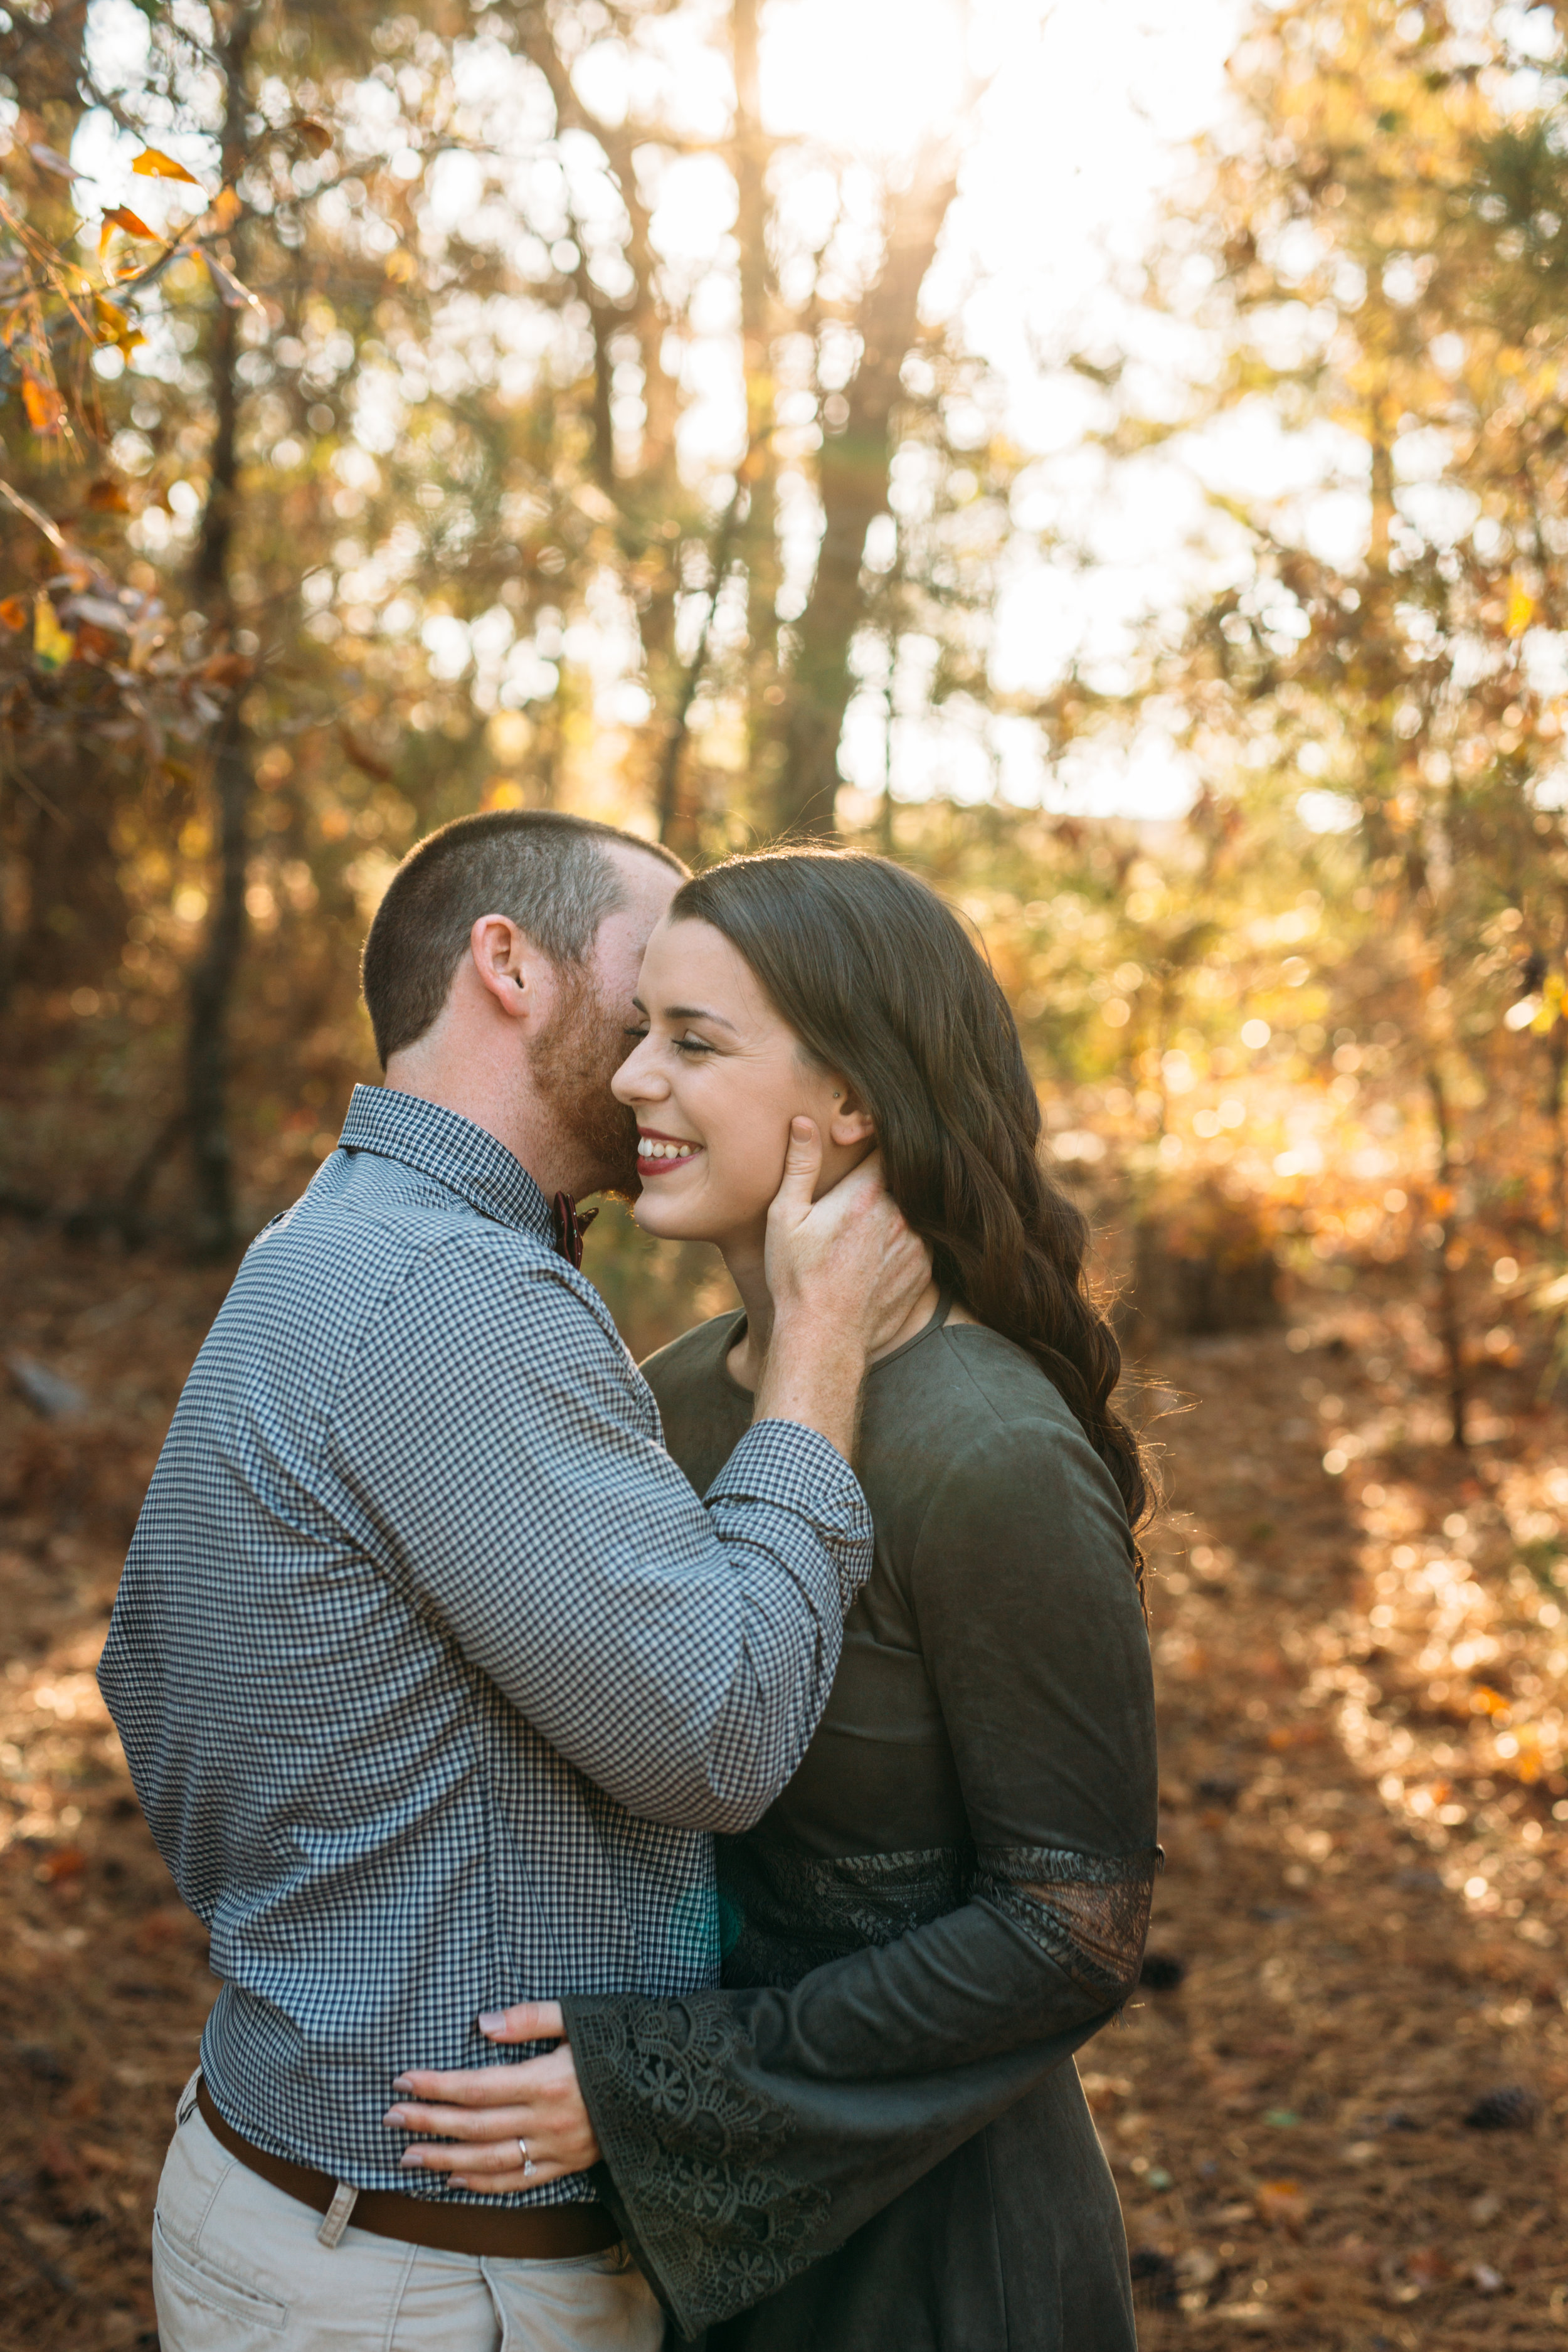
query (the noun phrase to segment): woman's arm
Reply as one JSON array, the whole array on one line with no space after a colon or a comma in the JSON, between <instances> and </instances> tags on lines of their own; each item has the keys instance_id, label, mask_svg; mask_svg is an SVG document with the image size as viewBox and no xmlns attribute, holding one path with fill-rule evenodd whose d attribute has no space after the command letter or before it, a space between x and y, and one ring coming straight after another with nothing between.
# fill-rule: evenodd
<instances>
[{"instance_id":1,"label":"woman's arm","mask_svg":"<svg viewBox=\"0 0 1568 2352\"><path fill-rule=\"evenodd\" d=\"M1026 2093L1101 2026L1136 1983L1156 1858L1152 1682L1124 1518L1107 1475L1077 1432L1039 1424L1005 1430L952 1474L933 1500L911 1570L923 1654L939 1693L968 1811L977 1860L971 1902L912 1932L815 1969L795 1986L659 2000L580 1998L563 2004L584 2109L609 2172L608 2189L649 2275L690 2333L773 2292ZM527 2066L471 2077L477 2096L494 2096L508 2074L531 2097ZM521 2187L517 2176L482 2177L477 2153L457 2151L471 2186ZM449 2109L420 2128L462 2128ZM483 2131L496 2133L511 2110L487 2112Z\"/></svg>"}]
</instances>

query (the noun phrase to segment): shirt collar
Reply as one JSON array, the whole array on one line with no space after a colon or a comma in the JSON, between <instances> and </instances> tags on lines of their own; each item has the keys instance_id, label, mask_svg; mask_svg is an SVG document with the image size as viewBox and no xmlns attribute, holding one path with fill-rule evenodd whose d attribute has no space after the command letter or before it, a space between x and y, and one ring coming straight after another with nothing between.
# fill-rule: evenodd
<instances>
[{"instance_id":1,"label":"shirt collar","mask_svg":"<svg viewBox=\"0 0 1568 2352\"><path fill-rule=\"evenodd\" d=\"M411 1168L442 1184L482 1214L497 1222L526 1230L553 1246L552 1213L539 1186L512 1153L489 1132L466 1118L416 1096L382 1087L355 1084L340 1140L342 1150L366 1151Z\"/></svg>"}]
</instances>

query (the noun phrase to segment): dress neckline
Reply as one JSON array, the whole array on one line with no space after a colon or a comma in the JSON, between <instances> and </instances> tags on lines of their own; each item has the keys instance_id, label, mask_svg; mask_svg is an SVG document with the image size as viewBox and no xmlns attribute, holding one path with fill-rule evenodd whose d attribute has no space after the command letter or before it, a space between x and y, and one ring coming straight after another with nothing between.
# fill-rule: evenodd
<instances>
[{"instance_id":1,"label":"dress neckline","mask_svg":"<svg viewBox=\"0 0 1568 2352\"><path fill-rule=\"evenodd\" d=\"M898 1361L945 1327L955 1301L953 1295L943 1288L928 1322L900 1346L879 1359L868 1368L868 1379ZM736 1395L754 1402L755 1392L738 1381L729 1370L729 1355L744 1333L748 1319L743 1307L731 1319L726 1330L718 1358L721 1378Z\"/></svg>"}]
</instances>

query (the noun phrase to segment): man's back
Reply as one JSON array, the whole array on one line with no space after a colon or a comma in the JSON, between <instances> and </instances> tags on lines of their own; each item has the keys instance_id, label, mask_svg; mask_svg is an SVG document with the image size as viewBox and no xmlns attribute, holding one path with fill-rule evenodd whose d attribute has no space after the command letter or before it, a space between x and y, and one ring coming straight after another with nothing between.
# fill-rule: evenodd
<instances>
[{"instance_id":1,"label":"man's back","mask_svg":"<svg viewBox=\"0 0 1568 2352\"><path fill-rule=\"evenodd\" d=\"M364 2186L411 2188L380 2118L395 2076L407 2063L460 2066L489 2054L474 2024L481 2009L568 1990L685 1990L713 1980L717 1956L708 1831L753 1819L799 1757L833 1673L841 1606L864 1571L865 1507L839 1456L809 1432L774 1422L751 1433L704 1511L661 1449L658 1413L594 1289L552 1251L544 1200L510 1153L468 1122L413 1097L361 1088L336 1152L299 1204L255 1243L192 1372L138 1526L100 1675L153 1831L186 1899L208 1925L223 1990L204 2037L203 2067L222 2114L257 2145ZM581 2178L535 2193L542 2203L586 2193Z\"/></svg>"}]
</instances>

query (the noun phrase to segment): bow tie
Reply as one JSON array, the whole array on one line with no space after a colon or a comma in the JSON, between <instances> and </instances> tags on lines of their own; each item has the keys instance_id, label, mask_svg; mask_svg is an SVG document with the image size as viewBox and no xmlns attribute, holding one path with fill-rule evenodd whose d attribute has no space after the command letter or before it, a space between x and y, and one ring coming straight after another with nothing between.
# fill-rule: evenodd
<instances>
[{"instance_id":1,"label":"bow tie","mask_svg":"<svg viewBox=\"0 0 1568 2352\"><path fill-rule=\"evenodd\" d=\"M552 1210L556 1249L576 1269L581 1269L584 1252L584 1234L598 1213L596 1207L580 1213L571 1195L562 1191L554 1196Z\"/></svg>"}]
</instances>

